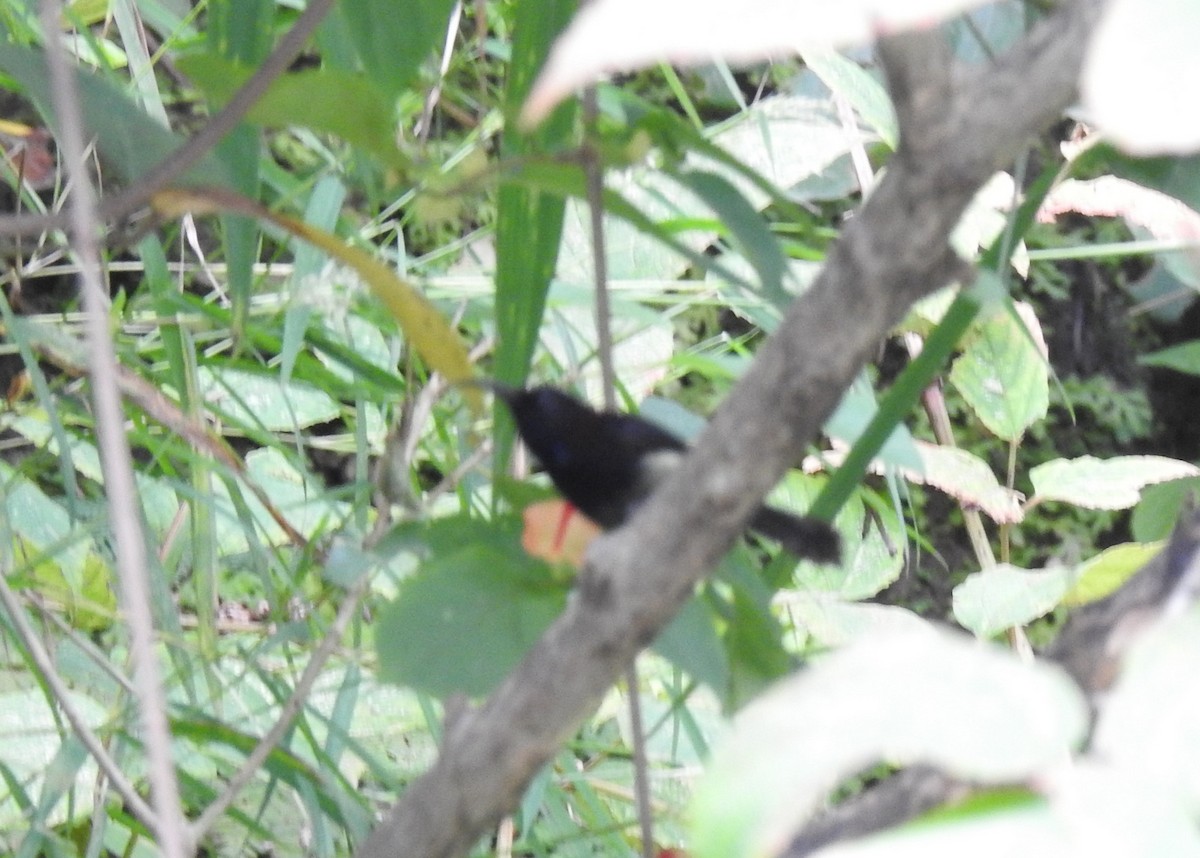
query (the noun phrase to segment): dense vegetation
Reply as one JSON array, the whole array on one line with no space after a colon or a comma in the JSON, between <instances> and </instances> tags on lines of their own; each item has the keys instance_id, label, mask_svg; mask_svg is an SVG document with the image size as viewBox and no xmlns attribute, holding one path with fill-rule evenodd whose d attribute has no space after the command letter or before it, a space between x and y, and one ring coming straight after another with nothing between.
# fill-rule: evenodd
<instances>
[{"instance_id":1,"label":"dense vegetation","mask_svg":"<svg viewBox=\"0 0 1200 858\"><path fill-rule=\"evenodd\" d=\"M4 237L0 596L5 662L0 701L0 852L24 855L351 855L434 759L470 700L488 697L567 606L589 532L567 529L549 484L478 389L454 384L474 375L560 385L598 404L610 399L692 439L746 374L895 161L906 114L888 95L885 63L868 48L692 66L611 61L618 76L556 106L534 127L517 117L574 4L431 0L78 0L64 9L0 0ZM999 786L958 811L973 850L996 823L1020 842L1062 845L1057 821L1193 850L1195 718L1165 716L1195 708L1194 617L1150 641L1112 703L1069 789L1029 786L1085 741L1090 713L1078 687L1030 653L1051 641L1070 612L1110 595L1160 549L1200 475L1195 428L1197 162L1186 157L1133 158L1062 117L973 198L952 240L973 273L919 301L884 339L805 455L773 490L773 503L833 519L845 543L842 565L798 564L769 542L739 540L638 662L549 761L477 845L480 854L633 855L640 845L628 696L637 698L648 760L655 849L744 855L793 829L837 786L845 799L906 763L934 763L965 780ZM997 2L940 25L955 62L982 69L1044 19L1036 4ZM1109 812L1158 795L1163 826ZM934 630L936 622L1006 643L1019 657ZM80 171L71 135L88 145ZM727 720L754 699L739 730Z\"/></svg>"}]
</instances>

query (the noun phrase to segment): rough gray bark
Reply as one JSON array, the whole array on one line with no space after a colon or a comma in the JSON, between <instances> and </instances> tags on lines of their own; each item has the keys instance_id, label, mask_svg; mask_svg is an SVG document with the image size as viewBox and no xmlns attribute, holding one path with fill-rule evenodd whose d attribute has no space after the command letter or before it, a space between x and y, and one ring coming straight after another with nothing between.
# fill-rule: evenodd
<instances>
[{"instance_id":1,"label":"rough gray bark","mask_svg":"<svg viewBox=\"0 0 1200 858\"><path fill-rule=\"evenodd\" d=\"M970 272L949 247L948 236L975 192L1072 102L1087 39L1104 0L1077 0L1060 9L990 67L968 72L956 69L942 39L932 32L893 36L880 45L902 129L902 143L874 194L843 232L814 286L792 307L783 324L759 352L752 369L724 403L682 466L626 527L597 541L566 611L484 705L466 710L448 726L436 765L413 784L358 852L360 858L461 855L517 804L527 783L589 714L629 661L666 625L702 577L730 547L752 511L819 430L856 374L914 301Z\"/></svg>"}]
</instances>

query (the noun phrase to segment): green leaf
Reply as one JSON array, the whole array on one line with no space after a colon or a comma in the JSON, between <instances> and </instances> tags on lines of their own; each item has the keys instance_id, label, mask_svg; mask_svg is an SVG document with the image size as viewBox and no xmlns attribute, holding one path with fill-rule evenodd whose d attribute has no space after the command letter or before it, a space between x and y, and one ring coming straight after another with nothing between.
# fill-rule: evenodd
<instances>
[{"instance_id":1,"label":"green leaf","mask_svg":"<svg viewBox=\"0 0 1200 858\"><path fill-rule=\"evenodd\" d=\"M730 666L712 615L697 597L689 600L652 645L653 650L698 681L705 684L719 694L724 694L728 687Z\"/></svg>"},{"instance_id":2,"label":"green leaf","mask_svg":"<svg viewBox=\"0 0 1200 858\"><path fill-rule=\"evenodd\" d=\"M949 378L986 427L997 436L1008 441L1016 441L1033 422L1045 416L1048 408L1048 365L1044 356L1030 340L1030 332L1023 329L1012 315L1003 312L994 314L977 326L967 341L964 352L954 363ZM1026 325L1033 325L1034 336L1041 339L1037 321L1030 312L1020 315Z\"/></svg>"},{"instance_id":3,"label":"green leaf","mask_svg":"<svg viewBox=\"0 0 1200 858\"><path fill-rule=\"evenodd\" d=\"M81 107L88 132L96 137L97 145L108 163L126 183L144 175L182 144L179 138L148 115L111 82L76 68L75 73L80 92ZM18 80L25 88L51 126L57 129L45 60L41 52L11 44L0 43L0 69ZM183 175L182 182L207 185L229 185L228 173L213 156L207 156Z\"/></svg>"},{"instance_id":4,"label":"green leaf","mask_svg":"<svg viewBox=\"0 0 1200 858\"><path fill-rule=\"evenodd\" d=\"M1133 511L1130 524L1132 535L1137 542L1147 543L1165 539L1170 535L1179 517L1185 502L1194 497L1200 497L1200 476L1171 481L1148 486L1141 493L1141 499Z\"/></svg>"},{"instance_id":5,"label":"green leaf","mask_svg":"<svg viewBox=\"0 0 1200 858\"><path fill-rule=\"evenodd\" d=\"M1200 210L1200 154L1178 157L1162 157L1134 158L1118 151L1109 143L1101 142L1092 152L1092 163L1103 171L1134 181L1146 187L1162 191L1183 202L1194 210Z\"/></svg>"},{"instance_id":6,"label":"green leaf","mask_svg":"<svg viewBox=\"0 0 1200 858\"><path fill-rule=\"evenodd\" d=\"M732 733L718 746L709 769L697 787L691 806L693 851L700 858L772 854L841 780L880 760L897 765L928 763L967 780L994 783L1019 781L1047 767L1058 766L1088 730L1088 708L1080 692L1059 670L1038 664L1024 664L1011 653L926 626L919 632L873 634L831 655L781 683L742 712Z\"/></svg>"},{"instance_id":7,"label":"green leaf","mask_svg":"<svg viewBox=\"0 0 1200 858\"><path fill-rule=\"evenodd\" d=\"M1193 340L1139 356L1137 360L1138 364L1145 366L1160 367L1171 369L1191 375L1200 375L1200 340Z\"/></svg>"},{"instance_id":8,"label":"green leaf","mask_svg":"<svg viewBox=\"0 0 1200 858\"><path fill-rule=\"evenodd\" d=\"M730 181L717 173L695 170L685 170L675 175L681 184L701 199L730 231L740 246L741 252L754 267L759 276L762 291L769 299L782 306L790 302L790 297L783 289L783 280L786 269L786 263L779 243L760 214Z\"/></svg>"},{"instance_id":9,"label":"green leaf","mask_svg":"<svg viewBox=\"0 0 1200 858\"><path fill-rule=\"evenodd\" d=\"M20 553L19 560L35 559L28 554L42 554L40 561L50 563L68 593L78 596L85 591L85 575L92 549L90 535L74 522L60 503L46 495L37 485L5 464L0 463L0 481L4 481L0 492L5 520L5 529L17 538L20 547L30 549Z\"/></svg>"},{"instance_id":10,"label":"green leaf","mask_svg":"<svg viewBox=\"0 0 1200 858\"><path fill-rule=\"evenodd\" d=\"M893 605L845 601L830 594L815 592L794 591L785 593L777 598L798 627L802 629L814 643L823 648L841 647L862 637L889 631L898 632L924 626L926 621L908 609Z\"/></svg>"},{"instance_id":11,"label":"green leaf","mask_svg":"<svg viewBox=\"0 0 1200 858\"><path fill-rule=\"evenodd\" d=\"M400 4L393 0L340 0L334 13L343 19L363 65L372 81L381 89L393 97L402 94L416 80L421 64L444 44L453 0L408 0Z\"/></svg>"},{"instance_id":12,"label":"green leaf","mask_svg":"<svg viewBox=\"0 0 1200 858\"><path fill-rule=\"evenodd\" d=\"M904 568L905 552L901 549L907 538L904 525L896 510L877 505L871 511L869 519L862 501L856 498L848 501L838 514L835 523L848 550L840 565L816 564L805 561L796 565L794 576L797 588L809 593L835 595L844 600L857 600L872 597L897 580ZM771 498L777 501L783 497L807 486L809 494L817 488L811 477L790 472ZM801 505L785 502L784 507L796 512L813 509L808 501ZM827 490L827 482L820 488L822 497Z\"/></svg>"},{"instance_id":13,"label":"green leaf","mask_svg":"<svg viewBox=\"0 0 1200 858\"><path fill-rule=\"evenodd\" d=\"M1075 582L1063 599L1064 604L1077 606L1101 599L1111 594L1125 583L1163 548L1162 541L1148 544L1130 543L1112 546L1080 565L1075 571Z\"/></svg>"},{"instance_id":14,"label":"green leaf","mask_svg":"<svg viewBox=\"0 0 1200 858\"><path fill-rule=\"evenodd\" d=\"M1027 570L1006 564L998 565L970 575L953 590L953 612L958 623L980 637L991 637L1013 627L1023 626L1049 612L1060 603L1077 578L1076 570L1065 567L1054 567L1042 570Z\"/></svg>"},{"instance_id":15,"label":"green leaf","mask_svg":"<svg viewBox=\"0 0 1200 858\"><path fill-rule=\"evenodd\" d=\"M369 78L332 68L319 68L290 73L276 79L246 115L249 121L269 127L297 126L335 135L377 157L389 166L400 168L407 166L407 159L396 146L392 104ZM253 73L253 68L226 58L208 54L196 54L179 58L178 65L218 107L228 101Z\"/></svg>"},{"instance_id":16,"label":"green leaf","mask_svg":"<svg viewBox=\"0 0 1200 858\"><path fill-rule=\"evenodd\" d=\"M878 401L873 390L865 383L857 383L846 392L834 413L826 422L823 431L836 438L852 444L861 436L878 410ZM907 427L900 423L895 426L877 454L879 459L887 464L920 472L922 468L921 456Z\"/></svg>"},{"instance_id":17,"label":"green leaf","mask_svg":"<svg viewBox=\"0 0 1200 858\"><path fill-rule=\"evenodd\" d=\"M500 381L520 384L528 374L542 322L547 295L557 262L563 232L565 200L557 195L512 182L504 182L499 189L496 224L495 312L497 340L494 372ZM515 118L554 40L575 11L575 2L544 4L523 2L516 6L511 60L504 100L505 116ZM501 143L503 156L517 160L565 147L573 135L575 110L569 106L558 110L532 134L521 134L514 123L506 124ZM500 475L505 467L514 437L512 422L506 416L495 423L494 475Z\"/></svg>"},{"instance_id":18,"label":"green leaf","mask_svg":"<svg viewBox=\"0 0 1200 858\"><path fill-rule=\"evenodd\" d=\"M904 370L879 404L878 411L812 506L811 515L829 520L859 488L862 479L872 461L894 430L909 413L933 378L941 371L945 361L980 310L982 301L975 290L960 290L941 321L928 337L921 352ZM998 281L997 277L991 272L981 271L978 280Z\"/></svg>"},{"instance_id":19,"label":"green leaf","mask_svg":"<svg viewBox=\"0 0 1200 858\"><path fill-rule=\"evenodd\" d=\"M1022 495L1000 484L990 466L982 459L963 449L921 442L917 448L921 458L922 467L914 473L905 474L910 480L935 488L949 495L967 507L976 507L998 523L1014 524L1023 520Z\"/></svg>"},{"instance_id":20,"label":"green leaf","mask_svg":"<svg viewBox=\"0 0 1200 858\"><path fill-rule=\"evenodd\" d=\"M886 89L881 81L872 76L858 64L835 52L812 49L806 49L801 52L805 63L834 93L844 97L892 150L897 148L899 140L899 130L896 115Z\"/></svg>"},{"instance_id":21,"label":"green leaf","mask_svg":"<svg viewBox=\"0 0 1200 858\"><path fill-rule=\"evenodd\" d=\"M289 431L332 420L341 414L341 406L322 390L299 382L284 384L274 375L252 373L223 366L203 366L198 369L199 386L206 401L230 419L247 426L257 426L270 431Z\"/></svg>"},{"instance_id":22,"label":"green leaf","mask_svg":"<svg viewBox=\"0 0 1200 858\"><path fill-rule=\"evenodd\" d=\"M518 545L515 518L500 531L497 525L463 517L437 523L430 537L428 558L414 576L402 584L395 600L380 613L377 638L381 679L444 697L459 692L475 696L487 694L519 660L565 606L566 589L554 579L549 567L527 556Z\"/></svg>"},{"instance_id":23,"label":"green leaf","mask_svg":"<svg viewBox=\"0 0 1200 858\"><path fill-rule=\"evenodd\" d=\"M85 792L96 777L94 766L70 767L68 773L51 771L50 767L63 749L61 713L56 713L47 703L46 693L39 688L6 691L0 694L0 742L6 750L2 764L20 782L31 797L40 795L42 801L67 785L73 784ZM73 690L70 694L70 703L85 724L97 731L106 723L109 707L89 696ZM0 831L28 831L33 808L22 809L6 795L0 802ZM51 824L60 821L57 807L43 808L36 812L38 817ZM4 676L4 687L27 682L29 678L8 674ZM66 783L47 784L45 780L56 775L67 775Z\"/></svg>"},{"instance_id":24,"label":"green leaf","mask_svg":"<svg viewBox=\"0 0 1200 858\"><path fill-rule=\"evenodd\" d=\"M1029 472L1035 496L1029 502L1062 501L1087 509L1127 509L1137 503L1142 489L1147 485L1200 475L1200 469L1185 462L1158 456L1122 456L1104 460L1086 456L1074 460L1057 459L1035 467Z\"/></svg>"},{"instance_id":25,"label":"green leaf","mask_svg":"<svg viewBox=\"0 0 1200 858\"><path fill-rule=\"evenodd\" d=\"M767 684L776 680L793 667L793 658L784 647L782 627L768 606L743 587L734 589L732 602L728 607L731 613L725 636L725 644L729 657L731 672L730 686L723 690L731 709L755 697Z\"/></svg>"}]
</instances>

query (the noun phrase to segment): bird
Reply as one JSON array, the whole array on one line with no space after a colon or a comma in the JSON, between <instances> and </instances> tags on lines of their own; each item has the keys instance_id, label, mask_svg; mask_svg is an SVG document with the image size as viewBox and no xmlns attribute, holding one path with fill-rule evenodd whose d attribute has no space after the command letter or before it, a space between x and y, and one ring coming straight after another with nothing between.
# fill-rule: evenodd
<instances>
[{"instance_id":1,"label":"bird","mask_svg":"<svg viewBox=\"0 0 1200 858\"><path fill-rule=\"evenodd\" d=\"M516 387L492 380L475 379L468 383L488 389L509 408L521 438L538 460L564 499L606 531L619 527L675 468L688 448L685 442L658 425L633 414L596 410L572 395L552 386ZM840 558L840 538L832 526L823 521L797 515L763 504L750 517L748 529L779 544L796 557L823 563L836 563Z\"/></svg>"}]
</instances>

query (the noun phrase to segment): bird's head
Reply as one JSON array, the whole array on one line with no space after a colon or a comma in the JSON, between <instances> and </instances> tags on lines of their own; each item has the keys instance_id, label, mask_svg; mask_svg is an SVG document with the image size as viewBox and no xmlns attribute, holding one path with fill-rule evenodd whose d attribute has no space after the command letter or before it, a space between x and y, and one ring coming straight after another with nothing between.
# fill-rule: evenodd
<instances>
[{"instance_id":1,"label":"bird's head","mask_svg":"<svg viewBox=\"0 0 1200 858\"><path fill-rule=\"evenodd\" d=\"M522 438L530 449L550 468L562 463L570 456L569 442L583 433L597 416L596 412L569 394L550 386L541 385L528 388L520 388L490 379L473 379L462 383L478 386L489 390L509 408Z\"/></svg>"}]
</instances>

